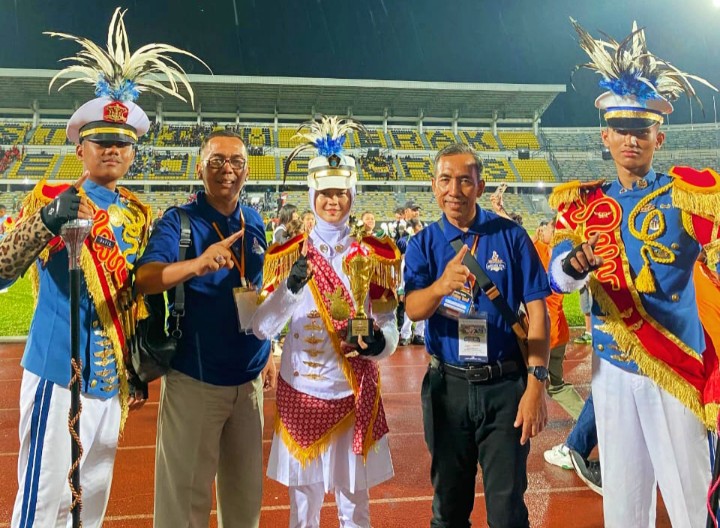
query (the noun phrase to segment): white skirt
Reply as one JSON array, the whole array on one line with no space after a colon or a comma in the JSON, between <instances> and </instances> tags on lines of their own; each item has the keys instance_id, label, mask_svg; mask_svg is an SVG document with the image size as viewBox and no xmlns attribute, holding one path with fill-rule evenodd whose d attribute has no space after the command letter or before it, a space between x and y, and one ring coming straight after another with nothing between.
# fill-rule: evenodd
<instances>
[{"instance_id":1,"label":"white skirt","mask_svg":"<svg viewBox=\"0 0 720 528\"><path fill-rule=\"evenodd\" d=\"M323 482L326 493L336 488L342 488L354 493L358 490L367 489L389 479L394 475L387 435L378 440L370 450L364 463L362 455L356 455L352 450L352 443L354 428L354 422L330 443L322 454L302 467L300 463L288 450L282 439L275 433L268 462L267 476L287 486L300 486Z\"/></svg>"}]
</instances>

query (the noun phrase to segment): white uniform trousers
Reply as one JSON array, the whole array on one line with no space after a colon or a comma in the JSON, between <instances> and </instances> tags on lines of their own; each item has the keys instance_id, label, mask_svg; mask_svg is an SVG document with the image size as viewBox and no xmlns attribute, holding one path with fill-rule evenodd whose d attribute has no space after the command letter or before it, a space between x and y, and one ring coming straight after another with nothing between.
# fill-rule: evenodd
<instances>
[{"instance_id":1,"label":"white uniform trousers","mask_svg":"<svg viewBox=\"0 0 720 528\"><path fill-rule=\"evenodd\" d=\"M199 528L208 526L211 511L213 480L216 485L218 528L258 528L262 498L262 459L263 393L261 376L239 386L218 386L203 382L171 369L162 381L158 421L155 477L154 528Z\"/></svg>"},{"instance_id":2,"label":"white uniform trousers","mask_svg":"<svg viewBox=\"0 0 720 528\"><path fill-rule=\"evenodd\" d=\"M400 331L400 339L410 339L412 333L412 336L419 336L424 337L425 324L425 320L416 321L414 329L412 327L413 323L405 312L403 324Z\"/></svg>"},{"instance_id":3,"label":"white uniform trousers","mask_svg":"<svg viewBox=\"0 0 720 528\"><path fill-rule=\"evenodd\" d=\"M656 508L656 487L659 486L673 527L692 528L704 528L706 517L706 497L711 478L710 445L706 429L696 416L648 377L628 372L594 356L592 387L598 433L600 460L602 471L603 503L605 524L606 528L642 528L655 526Z\"/></svg>"},{"instance_id":4,"label":"white uniform trousers","mask_svg":"<svg viewBox=\"0 0 720 528\"><path fill-rule=\"evenodd\" d=\"M18 479L19 489L16 497L11 524L11 528L65 528L73 525L70 513L71 495L67 478L71 463L71 438L68 428L68 415L70 407L70 391L25 370L21 384L20 405ZM81 517L84 528L99 528L102 524L109 498L118 440L121 412L118 396L103 400L81 394L82 411L80 421L80 435L83 451L80 467L81 486L83 491Z\"/></svg>"},{"instance_id":5,"label":"white uniform trousers","mask_svg":"<svg viewBox=\"0 0 720 528\"><path fill-rule=\"evenodd\" d=\"M325 491L323 482L300 486L289 486L290 508L289 528L320 528L320 513L323 502ZM368 489L359 490L353 493L343 488L335 488L335 494L340 528L370 528L369 505L369 496Z\"/></svg>"}]
</instances>

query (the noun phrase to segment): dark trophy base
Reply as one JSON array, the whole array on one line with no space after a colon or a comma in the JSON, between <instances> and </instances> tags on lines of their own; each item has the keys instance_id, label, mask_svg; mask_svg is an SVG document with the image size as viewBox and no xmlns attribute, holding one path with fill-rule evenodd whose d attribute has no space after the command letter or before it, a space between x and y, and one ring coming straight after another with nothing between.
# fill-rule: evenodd
<instances>
[{"instance_id":1,"label":"dark trophy base","mask_svg":"<svg viewBox=\"0 0 720 528\"><path fill-rule=\"evenodd\" d=\"M374 320L371 318L352 318L348 320L347 335L347 341L352 344L358 344L358 337L361 337L366 344L371 344L374 340L374 334L373 330Z\"/></svg>"}]
</instances>

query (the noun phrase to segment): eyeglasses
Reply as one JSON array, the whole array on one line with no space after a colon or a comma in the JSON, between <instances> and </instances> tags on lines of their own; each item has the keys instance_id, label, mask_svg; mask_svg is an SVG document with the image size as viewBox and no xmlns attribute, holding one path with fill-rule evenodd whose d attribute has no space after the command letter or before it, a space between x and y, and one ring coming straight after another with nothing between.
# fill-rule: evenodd
<instances>
[{"instance_id":1,"label":"eyeglasses","mask_svg":"<svg viewBox=\"0 0 720 528\"><path fill-rule=\"evenodd\" d=\"M226 158L216 157L204 160L207 166L215 170L218 170L224 167L225 163L227 162L233 170L241 170L245 168L247 162L245 158L240 157Z\"/></svg>"}]
</instances>

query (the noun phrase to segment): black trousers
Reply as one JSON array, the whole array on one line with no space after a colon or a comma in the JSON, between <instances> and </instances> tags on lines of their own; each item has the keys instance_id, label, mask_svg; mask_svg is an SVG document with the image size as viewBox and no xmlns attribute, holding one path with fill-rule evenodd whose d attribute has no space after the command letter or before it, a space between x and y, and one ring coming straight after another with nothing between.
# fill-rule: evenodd
<instances>
[{"instance_id":1,"label":"black trousers","mask_svg":"<svg viewBox=\"0 0 720 528\"><path fill-rule=\"evenodd\" d=\"M524 446L520 445L521 429L513 426L517 413L518 405L526 387L526 377L517 374L482 384L472 384L463 379L451 376L438 369L429 367L423 381L421 393L425 439L431 455L431 478L434 491L432 528L468 528L475 498L475 484L478 462L482 470L489 528L529 528L528 511L523 498L527 485L527 459L530 447L528 441Z\"/></svg>"}]
</instances>

